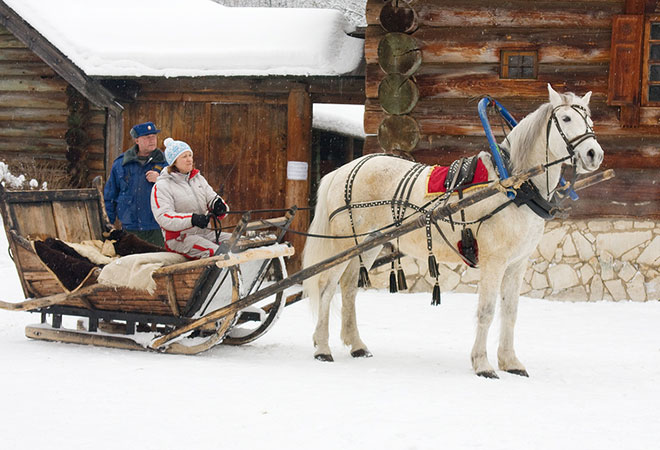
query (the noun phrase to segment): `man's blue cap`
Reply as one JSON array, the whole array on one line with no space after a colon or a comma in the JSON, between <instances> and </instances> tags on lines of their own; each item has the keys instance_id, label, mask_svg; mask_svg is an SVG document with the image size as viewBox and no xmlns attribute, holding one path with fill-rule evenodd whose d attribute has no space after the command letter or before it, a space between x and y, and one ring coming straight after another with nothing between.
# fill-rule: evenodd
<instances>
[{"instance_id":1,"label":"man's blue cap","mask_svg":"<svg viewBox=\"0 0 660 450\"><path fill-rule=\"evenodd\" d=\"M147 122L140 124L136 125L131 129L130 134L134 139L143 136L159 133L161 130L157 129L153 122Z\"/></svg>"}]
</instances>

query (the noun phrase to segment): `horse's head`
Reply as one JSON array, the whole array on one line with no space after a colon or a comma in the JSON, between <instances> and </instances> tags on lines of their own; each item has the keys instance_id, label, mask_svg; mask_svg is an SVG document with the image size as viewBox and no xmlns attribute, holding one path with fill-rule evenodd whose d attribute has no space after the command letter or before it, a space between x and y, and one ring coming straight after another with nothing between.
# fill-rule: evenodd
<instances>
[{"instance_id":1,"label":"horse's head","mask_svg":"<svg viewBox=\"0 0 660 450\"><path fill-rule=\"evenodd\" d=\"M593 125L588 104L591 96L591 91L582 97L571 94L559 94L548 83L549 98L553 109L548 124L547 137L549 150L557 160L563 157L570 156L575 166L577 173L586 173L598 169L604 157L604 152L597 140L593 130Z\"/></svg>"}]
</instances>

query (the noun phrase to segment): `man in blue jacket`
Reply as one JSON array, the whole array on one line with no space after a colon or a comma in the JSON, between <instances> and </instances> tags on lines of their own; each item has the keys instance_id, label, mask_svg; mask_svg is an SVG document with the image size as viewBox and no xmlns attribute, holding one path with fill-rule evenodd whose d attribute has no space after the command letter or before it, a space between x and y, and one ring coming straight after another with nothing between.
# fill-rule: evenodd
<instances>
[{"instance_id":1,"label":"man in blue jacket","mask_svg":"<svg viewBox=\"0 0 660 450\"><path fill-rule=\"evenodd\" d=\"M130 132L135 144L116 159L113 163L110 176L105 186L104 193L105 206L110 222L114 224L116 219L120 221L123 229L146 241L162 247L164 243L160 227L155 220L151 211L150 196L152 188L162 169L167 165L162 151L157 148L157 133L161 132L156 127L153 122L146 122L134 126Z\"/></svg>"}]
</instances>

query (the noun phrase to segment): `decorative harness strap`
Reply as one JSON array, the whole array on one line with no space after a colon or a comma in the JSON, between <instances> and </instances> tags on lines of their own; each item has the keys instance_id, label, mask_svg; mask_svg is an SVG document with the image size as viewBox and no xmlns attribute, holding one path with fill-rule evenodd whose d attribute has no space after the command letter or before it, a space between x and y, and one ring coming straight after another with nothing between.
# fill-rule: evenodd
<instances>
[{"instance_id":1,"label":"decorative harness strap","mask_svg":"<svg viewBox=\"0 0 660 450\"><path fill-rule=\"evenodd\" d=\"M358 172L366 162L380 154L372 154L367 156L352 168L347 179L344 192L345 204L348 210L351 229L354 236L354 242L357 247L358 242L355 230L351 204L353 184L356 176ZM360 268L359 271L358 287L370 287L370 281L368 276L368 272L365 267L362 258L362 254L358 255Z\"/></svg>"},{"instance_id":2,"label":"decorative harness strap","mask_svg":"<svg viewBox=\"0 0 660 450\"><path fill-rule=\"evenodd\" d=\"M400 226L405 215L406 208L410 207L425 214L426 220L427 248L429 252L428 263L431 276L435 278L435 285L433 291L433 305L440 304L440 297L438 265L432 251L431 216L434 206L428 209L424 208L449 197L450 192L443 196L437 198L420 208L416 205L412 205L409 201L413 187L420 175L427 166L419 163L414 164L404 175L400 181L391 200L383 200L353 204L352 199L353 185L357 174L367 161L377 156L399 157L395 155L377 154L370 154L353 167L347 178L344 193L345 205L332 212L329 217L329 221L340 211L347 210L355 244L358 245L352 210L356 208L390 205L395 226ZM358 256L360 266L358 282L358 287L370 287L369 277L361 255ZM393 280L393 274L391 274L390 281L391 290L397 287L406 288L405 276L401 269L399 260L399 279L397 284Z\"/></svg>"}]
</instances>

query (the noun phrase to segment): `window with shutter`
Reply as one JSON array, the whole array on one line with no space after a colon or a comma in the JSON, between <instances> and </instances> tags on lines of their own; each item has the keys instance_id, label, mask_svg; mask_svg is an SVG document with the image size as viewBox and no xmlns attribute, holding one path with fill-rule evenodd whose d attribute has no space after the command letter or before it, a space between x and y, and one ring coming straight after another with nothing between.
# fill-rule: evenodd
<instances>
[{"instance_id":1,"label":"window with shutter","mask_svg":"<svg viewBox=\"0 0 660 450\"><path fill-rule=\"evenodd\" d=\"M660 106L660 16L649 16L646 21L644 33L644 53L642 83L642 105L647 106Z\"/></svg>"}]
</instances>

